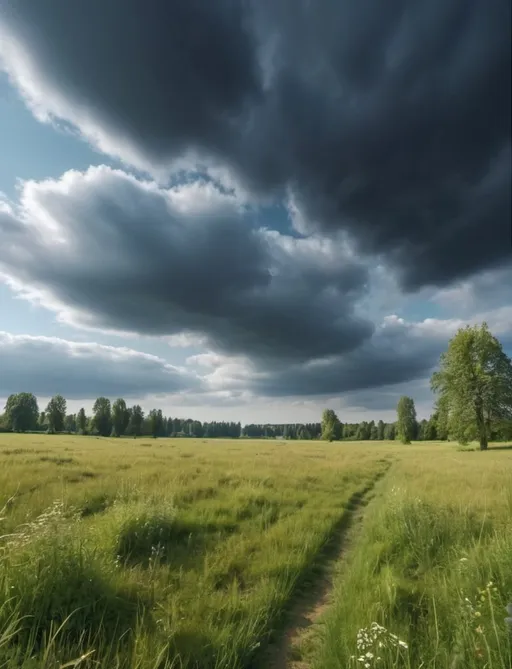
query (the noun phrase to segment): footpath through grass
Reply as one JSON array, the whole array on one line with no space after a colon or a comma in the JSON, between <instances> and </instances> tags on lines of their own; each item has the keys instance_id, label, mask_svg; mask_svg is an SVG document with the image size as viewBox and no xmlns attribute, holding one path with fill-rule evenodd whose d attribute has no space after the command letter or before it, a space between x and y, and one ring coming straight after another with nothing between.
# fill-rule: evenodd
<instances>
[{"instance_id":1,"label":"footpath through grass","mask_svg":"<svg viewBox=\"0 0 512 669\"><path fill-rule=\"evenodd\" d=\"M350 552L340 564L329 608L318 626L318 637L310 649L305 666L317 669L510 669L512 665L512 630L506 622L506 605L512 602L512 450L498 446L488 452L463 452L453 444L394 446L397 460L369 506Z\"/></svg>"},{"instance_id":2,"label":"footpath through grass","mask_svg":"<svg viewBox=\"0 0 512 669\"><path fill-rule=\"evenodd\" d=\"M0 668L45 669L61 667L139 669L199 668L204 669L233 669L261 666L264 647L279 628L292 596L313 577L325 545L342 520L348 500L387 467L393 447L303 442L99 439L83 437L0 434Z\"/></svg>"}]
</instances>

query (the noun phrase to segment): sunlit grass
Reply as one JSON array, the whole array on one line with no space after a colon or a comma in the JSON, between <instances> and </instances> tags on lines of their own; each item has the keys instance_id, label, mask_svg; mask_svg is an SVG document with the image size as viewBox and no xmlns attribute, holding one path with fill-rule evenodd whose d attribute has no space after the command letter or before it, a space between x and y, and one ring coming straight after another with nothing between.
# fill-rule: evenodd
<instances>
[{"instance_id":1,"label":"sunlit grass","mask_svg":"<svg viewBox=\"0 0 512 669\"><path fill-rule=\"evenodd\" d=\"M512 510L510 505L512 485L512 452L503 448L487 452L459 452L454 445L428 449L422 446L414 446L403 452L383 484L378 498L369 506L360 532L350 553L339 567L330 609L325 615L311 659L315 669L337 669L341 667L459 669L491 668L510 669L512 662L511 638L505 622L507 602L512 601ZM364 644L365 632L373 624L379 625L402 641L404 646L397 647L396 643Z\"/></svg>"},{"instance_id":2,"label":"sunlit grass","mask_svg":"<svg viewBox=\"0 0 512 669\"><path fill-rule=\"evenodd\" d=\"M147 668L166 667L229 668L254 666L265 643L279 629L291 596L312 580L324 545L343 518L349 498L385 469L389 454L368 447L302 442L101 439L63 436L0 435L0 508L5 507L0 525L0 666L53 668L58 666Z\"/></svg>"},{"instance_id":3,"label":"sunlit grass","mask_svg":"<svg viewBox=\"0 0 512 669\"><path fill-rule=\"evenodd\" d=\"M0 434L0 668L112 667L122 669L245 669L268 666L267 643L281 636L287 610L302 592L312 592L328 539L342 530L354 494L365 489L382 474L344 555L340 556L329 608L301 648L306 668L329 669L344 667L428 669L510 669L512 661L506 606L512 599L512 450L463 451L453 444L347 443L125 439Z\"/></svg>"}]
</instances>

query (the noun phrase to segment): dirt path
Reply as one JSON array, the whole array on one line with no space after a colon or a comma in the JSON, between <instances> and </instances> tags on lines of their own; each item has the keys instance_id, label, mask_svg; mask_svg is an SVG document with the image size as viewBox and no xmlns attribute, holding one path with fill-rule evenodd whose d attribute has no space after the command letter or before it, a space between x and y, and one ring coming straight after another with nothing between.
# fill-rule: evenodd
<instances>
[{"instance_id":1,"label":"dirt path","mask_svg":"<svg viewBox=\"0 0 512 669\"><path fill-rule=\"evenodd\" d=\"M362 519L364 509L371 497L372 492L376 484L386 473L381 472L362 490L353 494L349 500L345 512L334 532L331 540L322 553L321 570L314 582L305 592L301 592L292 605L286 624L279 639L268 646L262 666L266 669L309 669L309 663L299 659L301 655L300 649L302 644L307 643L307 638L316 623L329 604L330 594L332 590L335 567L345 554L354 535L354 528Z\"/></svg>"}]
</instances>

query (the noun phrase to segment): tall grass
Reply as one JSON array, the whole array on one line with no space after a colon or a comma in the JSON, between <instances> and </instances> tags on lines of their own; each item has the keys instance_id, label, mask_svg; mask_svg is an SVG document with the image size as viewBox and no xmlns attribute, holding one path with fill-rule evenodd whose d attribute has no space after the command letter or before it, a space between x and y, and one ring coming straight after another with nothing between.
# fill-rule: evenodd
<instances>
[{"instance_id":1,"label":"tall grass","mask_svg":"<svg viewBox=\"0 0 512 669\"><path fill-rule=\"evenodd\" d=\"M0 529L0 667L54 669L65 666L129 669L232 669L257 665L262 648L278 630L291 597L314 576L321 550L345 515L349 499L383 469L385 461L362 449L357 458L346 446L308 443L288 445L259 442L145 441L12 435L3 435L0 441L0 456L3 460L0 508L6 505Z\"/></svg>"},{"instance_id":2,"label":"tall grass","mask_svg":"<svg viewBox=\"0 0 512 669\"><path fill-rule=\"evenodd\" d=\"M319 669L337 669L341 667L433 669L510 669L512 665L512 640L505 621L507 604L512 600L512 518L508 504L512 481L508 453L468 454L433 452L438 458L419 463L419 452L412 449L393 470L378 498L370 506L352 551L340 568L332 598L332 605L326 615L313 666Z\"/></svg>"},{"instance_id":3,"label":"tall grass","mask_svg":"<svg viewBox=\"0 0 512 669\"><path fill-rule=\"evenodd\" d=\"M329 608L317 635L305 648L307 666L316 668L511 669L512 657L506 607L512 600L512 451L462 452L448 444L402 445L386 443L365 444L275 443L266 441L146 440L0 434L0 669L98 669L264 669L268 658L264 651L267 643L279 637L292 599L315 583L326 544L343 526L353 498L393 464L376 491L340 563Z\"/></svg>"}]
</instances>

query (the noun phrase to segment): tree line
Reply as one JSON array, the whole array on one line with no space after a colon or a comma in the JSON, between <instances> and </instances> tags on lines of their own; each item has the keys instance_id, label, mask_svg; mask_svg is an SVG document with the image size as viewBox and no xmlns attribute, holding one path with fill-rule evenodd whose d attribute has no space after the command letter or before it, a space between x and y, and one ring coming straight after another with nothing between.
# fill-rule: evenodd
<instances>
[{"instance_id":1,"label":"tree line","mask_svg":"<svg viewBox=\"0 0 512 669\"><path fill-rule=\"evenodd\" d=\"M260 438L294 440L316 440L322 438L322 423L247 424L242 426L240 422L213 421L203 422L189 418L173 418L165 416L160 409L152 409L146 414L139 404L128 408L124 399L120 398L112 402L106 397L98 397L93 406L92 415L87 415L83 407L75 414L67 414L67 400L61 395L54 396L43 411L39 411L37 398L31 393L24 392L8 396L4 415L0 417L0 428L17 432L39 432L58 433L63 432L87 435L110 436L114 437L131 436L215 438ZM358 440L372 440L395 439L396 424L372 421L357 423L340 423L340 432L336 434L335 439ZM419 429L418 434L424 435L418 438L429 438Z\"/></svg>"},{"instance_id":2,"label":"tree line","mask_svg":"<svg viewBox=\"0 0 512 669\"><path fill-rule=\"evenodd\" d=\"M10 395L7 400L4 413L0 418L0 429L21 432L33 431L60 432L118 437L131 436L217 438L323 439L328 441L349 440L399 440L406 445L414 440L454 440L464 443L477 439L484 451L489 441L512 440L512 364L499 342L484 325L461 328L449 343L447 351L441 356L439 368L432 376L431 386L438 399L430 419L417 420L414 400L406 396L400 398L397 407L397 421L390 423L371 420L358 423L343 423L332 409L324 410L321 423L265 424L248 424L242 427L241 423L221 421L203 422L197 420L165 417L160 409L152 409L146 414L138 403L130 408L122 397L112 402L106 397L96 398L90 417L82 407L76 414L67 414L67 401L61 394L52 397L44 411L40 412L37 399L32 393L24 392Z\"/></svg>"},{"instance_id":3,"label":"tree line","mask_svg":"<svg viewBox=\"0 0 512 669\"><path fill-rule=\"evenodd\" d=\"M3 429L18 432L27 432L36 431L54 433L64 432L77 434L119 437L126 436L179 437L236 438L241 436L242 428L240 422L213 421L205 422L189 419L165 417L161 409L152 409L146 414L139 404L128 407L124 398L119 398L112 402L107 397L100 397L95 400L91 415L87 415L83 407L75 414L67 414L67 400L61 395L53 396L44 411L39 411L37 399L32 393L23 392L10 395L6 403L4 415L0 417L0 425Z\"/></svg>"},{"instance_id":4,"label":"tree line","mask_svg":"<svg viewBox=\"0 0 512 669\"><path fill-rule=\"evenodd\" d=\"M357 430L357 439L398 439L404 444L410 444L412 440L451 439L463 444L478 439L481 450L486 450L490 441L512 440L512 363L498 339L492 335L486 323L479 325L462 327L450 341L446 352L441 355L439 369L432 374L431 387L437 398L434 412L428 420L417 421L414 400L406 396L401 397L397 406L397 422L392 426L387 426L380 421L376 424L360 424ZM342 424L333 410L325 409L322 416L321 433L323 439L330 441L347 438L347 427Z\"/></svg>"}]
</instances>

